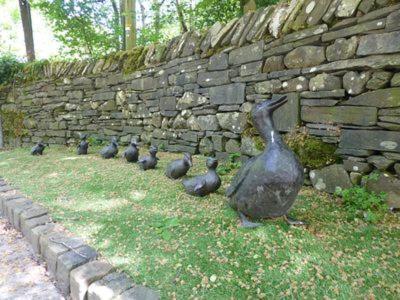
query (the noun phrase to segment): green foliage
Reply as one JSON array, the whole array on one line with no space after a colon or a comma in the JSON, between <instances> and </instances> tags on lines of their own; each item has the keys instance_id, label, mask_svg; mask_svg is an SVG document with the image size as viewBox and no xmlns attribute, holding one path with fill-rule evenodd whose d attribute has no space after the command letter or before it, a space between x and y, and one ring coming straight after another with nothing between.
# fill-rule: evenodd
<instances>
[{"instance_id":1,"label":"green foliage","mask_svg":"<svg viewBox=\"0 0 400 300\"><path fill-rule=\"evenodd\" d=\"M282 1L280 0L256 0L257 6L258 7L264 7L276 4Z\"/></svg>"},{"instance_id":2,"label":"green foliage","mask_svg":"<svg viewBox=\"0 0 400 300\"><path fill-rule=\"evenodd\" d=\"M150 8L152 16L150 23L146 26L141 28L138 32L137 39L137 45L142 46L150 44L159 43L164 43L169 41L173 36L177 35L176 28L178 28L178 21L177 17L176 8L172 1L154 1ZM163 6L161 7L159 2L163 2Z\"/></svg>"},{"instance_id":3,"label":"green foliage","mask_svg":"<svg viewBox=\"0 0 400 300\"><path fill-rule=\"evenodd\" d=\"M88 141L90 145L95 146L102 146L106 144L105 141L94 136L90 136L87 138L87 142Z\"/></svg>"},{"instance_id":4,"label":"green foliage","mask_svg":"<svg viewBox=\"0 0 400 300\"><path fill-rule=\"evenodd\" d=\"M45 67L51 63L53 67L57 67L57 64L62 64L66 62L66 59L64 62L58 61L40 60L36 60L32 62L23 63L19 61L16 57L10 54L0 55L0 85L6 85L13 82L30 82L35 81L44 77L44 73Z\"/></svg>"},{"instance_id":5,"label":"green foliage","mask_svg":"<svg viewBox=\"0 0 400 300\"><path fill-rule=\"evenodd\" d=\"M38 0L33 4L42 11L50 22L56 37L65 47L64 52L69 55L76 56L98 57L110 52L119 50L121 42L121 34L122 30L113 11L109 1L87 0L75 1L53 0Z\"/></svg>"},{"instance_id":6,"label":"green foliage","mask_svg":"<svg viewBox=\"0 0 400 300\"><path fill-rule=\"evenodd\" d=\"M165 151L166 149L166 145L164 143L160 143L158 146L158 150L161 151Z\"/></svg>"},{"instance_id":7,"label":"green foliage","mask_svg":"<svg viewBox=\"0 0 400 300\"><path fill-rule=\"evenodd\" d=\"M319 139L315 137L311 136L305 131L295 130L284 136L284 140L288 147L292 149L296 153L304 167L311 169L318 169L338 161L338 157L335 155L336 147L333 145L325 143Z\"/></svg>"},{"instance_id":8,"label":"green foliage","mask_svg":"<svg viewBox=\"0 0 400 300\"><path fill-rule=\"evenodd\" d=\"M18 60L14 55L5 53L6 54L0 54L0 85L9 83L13 81L14 77L17 73L21 71L23 64L20 62Z\"/></svg>"},{"instance_id":9,"label":"green foliage","mask_svg":"<svg viewBox=\"0 0 400 300\"><path fill-rule=\"evenodd\" d=\"M37 80L43 77L44 75L44 69L50 62L47 60L38 60L24 64L24 66L20 73L19 73L17 78L22 79L26 82L29 82Z\"/></svg>"},{"instance_id":10,"label":"green foliage","mask_svg":"<svg viewBox=\"0 0 400 300\"><path fill-rule=\"evenodd\" d=\"M373 192L368 192L364 187L356 186L355 187L341 191L337 191L337 195L343 199L343 204L347 211L349 220L353 220L359 218L369 223L377 223L381 221L388 210L388 207L385 202L386 196L385 192L377 195Z\"/></svg>"},{"instance_id":11,"label":"green foliage","mask_svg":"<svg viewBox=\"0 0 400 300\"><path fill-rule=\"evenodd\" d=\"M219 22L226 23L234 18L239 16L241 12L240 9L240 1L236 0L203 0L196 6L193 12L194 18L194 27L197 29L201 29L206 28L211 26L215 23L219 21Z\"/></svg>"},{"instance_id":12,"label":"green foliage","mask_svg":"<svg viewBox=\"0 0 400 300\"><path fill-rule=\"evenodd\" d=\"M193 7L193 1L185 0L180 0L179 6L184 16L185 22L190 30L202 30L210 27L217 22L226 23L235 18L240 17L242 13L240 0L201 0ZM179 27L179 20L175 1L163 1L162 10L159 5L160 1L154 1L151 7L152 19L149 25L141 28L138 34L138 45L146 45L150 43L165 42L171 39L171 37L176 35ZM260 0L256 2L258 7L268 6L279 2L279 0Z\"/></svg>"},{"instance_id":13,"label":"green foliage","mask_svg":"<svg viewBox=\"0 0 400 300\"><path fill-rule=\"evenodd\" d=\"M10 111L0 110L0 114L2 122L3 132L5 138L8 143L11 139L18 139L24 136L27 132L24 125L24 113L16 111Z\"/></svg>"},{"instance_id":14,"label":"green foliage","mask_svg":"<svg viewBox=\"0 0 400 300\"><path fill-rule=\"evenodd\" d=\"M228 158L228 160L217 168L217 173L222 176L223 175L229 174L232 171L240 168L241 167L241 163L238 159L242 156L241 155L240 153L231 153Z\"/></svg>"}]
</instances>

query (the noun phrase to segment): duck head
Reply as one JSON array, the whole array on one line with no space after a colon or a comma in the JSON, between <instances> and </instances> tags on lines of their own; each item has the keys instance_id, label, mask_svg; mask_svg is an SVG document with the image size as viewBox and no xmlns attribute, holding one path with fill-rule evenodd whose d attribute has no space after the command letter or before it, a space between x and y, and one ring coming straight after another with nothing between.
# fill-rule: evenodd
<instances>
[{"instance_id":1,"label":"duck head","mask_svg":"<svg viewBox=\"0 0 400 300\"><path fill-rule=\"evenodd\" d=\"M151 146L149 150L150 155L153 157L155 157L158 151L158 148L154 146Z\"/></svg>"},{"instance_id":2,"label":"duck head","mask_svg":"<svg viewBox=\"0 0 400 300\"><path fill-rule=\"evenodd\" d=\"M138 146L138 143L136 139L132 139L130 143L131 146L135 148L139 147Z\"/></svg>"},{"instance_id":3,"label":"duck head","mask_svg":"<svg viewBox=\"0 0 400 300\"><path fill-rule=\"evenodd\" d=\"M82 141L86 141L88 137L88 135L87 134L83 134L82 136L81 134L81 139Z\"/></svg>"},{"instance_id":4,"label":"duck head","mask_svg":"<svg viewBox=\"0 0 400 300\"><path fill-rule=\"evenodd\" d=\"M274 124L272 116L274 111L280 107L287 103L287 96L283 96L275 100L267 100L257 105L254 109L252 114L253 116L254 125L257 129L262 137L263 137L265 141L270 142L274 142L280 140L280 135L276 130Z\"/></svg>"},{"instance_id":5,"label":"duck head","mask_svg":"<svg viewBox=\"0 0 400 300\"><path fill-rule=\"evenodd\" d=\"M186 164L191 167L193 166L192 157L193 156L189 153L184 153L184 159L183 159Z\"/></svg>"},{"instance_id":6,"label":"duck head","mask_svg":"<svg viewBox=\"0 0 400 300\"><path fill-rule=\"evenodd\" d=\"M208 159L207 157L206 165L208 169L210 169L215 170L218 166L218 160L215 158L209 157Z\"/></svg>"},{"instance_id":7,"label":"duck head","mask_svg":"<svg viewBox=\"0 0 400 300\"><path fill-rule=\"evenodd\" d=\"M49 143L46 143L42 141L41 141L36 145L39 147L43 149L47 146L48 147L49 147Z\"/></svg>"},{"instance_id":8,"label":"duck head","mask_svg":"<svg viewBox=\"0 0 400 300\"><path fill-rule=\"evenodd\" d=\"M111 145L115 147L116 149L118 147L117 138L116 137L112 137L111 141Z\"/></svg>"},{"instance_id":9,"label":"duck head","mask_svg":"<svg viewBox=\"0 0 400 300\"><path fill-rule=\"evenodd\" d=\"M256 123L258 121L257 120L266 118L271 117L274 111L285 104L288 100L287 101L287 96L282 96L275 100L267 100L260 103L254 108L253 113L253 118Z\"/></svg>"}]
</instances>

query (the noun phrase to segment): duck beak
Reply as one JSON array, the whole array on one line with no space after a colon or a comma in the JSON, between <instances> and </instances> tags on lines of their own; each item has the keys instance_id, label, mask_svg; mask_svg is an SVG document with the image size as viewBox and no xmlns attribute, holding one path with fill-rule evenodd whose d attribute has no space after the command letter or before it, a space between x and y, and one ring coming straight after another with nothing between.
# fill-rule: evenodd
<instances>
[{"instance_id":1,"label":"duck beak","mask_svg":"<svg viewBox=\"0 0 400 300\"><path fill-rule=\"evenodd\" d=\"M278 99L271 102L269 106L269 109L274 110L275 110L287 103L288 99L287 100L287 96L283 96L279 98Z\"/></svg>"}]
</instances>

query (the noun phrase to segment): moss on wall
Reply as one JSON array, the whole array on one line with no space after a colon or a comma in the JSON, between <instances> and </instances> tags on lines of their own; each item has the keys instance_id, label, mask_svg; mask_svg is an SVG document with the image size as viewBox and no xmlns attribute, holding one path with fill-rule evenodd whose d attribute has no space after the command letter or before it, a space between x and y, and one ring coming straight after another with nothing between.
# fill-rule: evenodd
<instances>
[{"instance_id":1,"label":"moss on wall","mask_svg":"<svg viewBox=\"0 0 400 300\"><path fill-rule=\"evenodd\" d=\"M28 133L24 125L24 118L25 116L23 112L10 110L0 110L0 114L2 122L3 134L6 143L8 143L12 140L17 140L21 138Z\"/></svg>"},{"instance_id":2,"label":"moss on wall","mask_svg":"<svg viewBox=\"0 0 400 300\"><path fill-rule=\"evenodd\" d=\"M43 78L44 76L44 71L45 67L49 65L51 63L47 60L39 60L41 61L36 61L29 63L27 63L24 67L22 71L18 76L17 80L21 80L24 82L31 82L36 81Z\"/></svg>"},{"instance_id":3,"label":"moss on wall","mask_svg":"<svg viewBox=\"0 0 400 300\"><path fill-rule=\"evenodd\" d=\"M294 130L284 136L284 140L287 145L296 153L304 167L311 169L318 169L334 163L338 161L339 157L335 153L337 147L331 144L328 144L317 138L309 135L305 130Z\"/></svg>"},{"instance_id":4,"label":"moss on wall","mask_svg":"<svg viewBox=\"0 0 400 300\"><path fill-rule=\"evenodd\" d=\"M124 74L127 74L132 73L138 70L139 70L139 68L144 66L144 61L147 51L144 47L137 47L129 51L125 51L125 53L121 53L118 55L122 55L124 57L124 61L122 69Z\"/></svg>"},{"instance_id":5,"label":"moss on wall","mask_svg":"<svg viewBox=\"0 0 400 300\"><path fill-rule=\"evenodd\" d=\"M335 153L336 149L335 145L325 143L321 139L311 136L305 130L297 129L289 133L284 135L283 139L290 149L294 151L299 158L304 167L311 169L318 169L331 164L337 162L339 158ZM249 137L253 139L256 149L261 151L265 149L265 142L258 134L257 130L250 124L242 134L245 137Z\"/></svg>"}]
</instances>

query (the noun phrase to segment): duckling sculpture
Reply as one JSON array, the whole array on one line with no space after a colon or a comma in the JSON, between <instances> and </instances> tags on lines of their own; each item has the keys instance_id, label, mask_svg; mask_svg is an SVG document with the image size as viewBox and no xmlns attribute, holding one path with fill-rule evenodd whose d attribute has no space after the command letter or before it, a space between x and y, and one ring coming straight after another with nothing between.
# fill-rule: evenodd
<instances>
[{"instance_id":1,"label":"duckling sculpture","mask_svg":"<svg viewBox=\"0 0 400 300\"><path fill-rule=\"evenodd\" d=\"M166 172L166 176L172 179L178 179L186 175L190 168L193 166L192 161L192 157L190 153L184 153L184 155L183 159L180 159L172 161L167 168Z\"/></svg>"},{"instance_id":2,"label":"duckling sculpture","mask_svg":"<svg viewBox=\"0 0 400 300\"><path fill-rule=\"evenodd\" d=\"M87 134L84 134L80 136L81 140L81 141L77 147L77 154L80 155L87 155L88 153L89 142L87 140Z\"/></svg>"},{"instance_id":3,"label":"duckling sculpture","mask_svg":"<svg viewBox=\"0 0 400 300\"><path fill-rule=\"evenodd\" d=\"M43 152L46 146L49 147L49 144L47 143L45 143L41 141L42 142L37 143L31 150L31 155L35 155L33 156L39 155L43 155Z\"/></svg>"},{"instance_id":4,"label":"duckling sculpture","mask_svg":"<svg viewBox=\"0 0 400 300\"><path fill-rule=\"evenodd\" d=\"M114 158L118 153L118 145L117 141L115 137L114 137L111 139L111 143L105 147L100 151L100 155L105 159L107 159Z\"/></svg>"},{"instance_id":5,"label":"duckling sculpture","mask_svg":"<svg viewBox=\"0 0 400 300\"><path fill-rule=\"evenodd\" d=\"M274 101L265 101L256 106L252 113L254 124L261 136L265 141L267 145L263 153L251 159L242 167L234 178L226 194L229 199L229 205L238 212L242 222L241 226L251 228L260 226L262 224L250 222L247 218L255 219L274 218L283 216L288 223L292 225L301 225L305 223L288 218L287 214L294 202L303 183L304 175L302 166L295 155L284 143L279 133L275 128L272 116L274 111L283 105L287 102L286 95Z\"/></svg>"},{"instance_id":6,"label":"duckling sculpture","mask_svg":"<svg viewBox=\"0 0 400 300\"><path fill-rule=\"evenodd\" d=\"M185 189L186 193L190 194L190 195L202 197L210 194L217 191L221 185L221 181L216 171L218 164L218 160L214 158L207 158L206 165L209 171L205 174L189 179L183 181L183 185Z\"/></svg>"},{"instance_id":7,"label":"duckling sculpture","mask_svg":"<svg viewBox=\"0 0 400 300\"><path fill-rule=\"evenodd\" d=\"M124 158L130 163L134 163L138 161L139 155L138 144L136 140L132 140L130 144L123 154Z\"/></svg>"},{"instance_id":8,"label":"duckling sculpture","mask_svg":"<svg viewBox=\"0 0 400 300\"><path fill-rule=\"evenodd\" d=\"M158 148L154 146L151 146L149 151L150 155L151 156L146 156L141 158L138 162L138 163L142 170L144 170L155 169L157 165L159 159L156 157L157 151L158 153Z\"/></svg>"}]
</instances>

